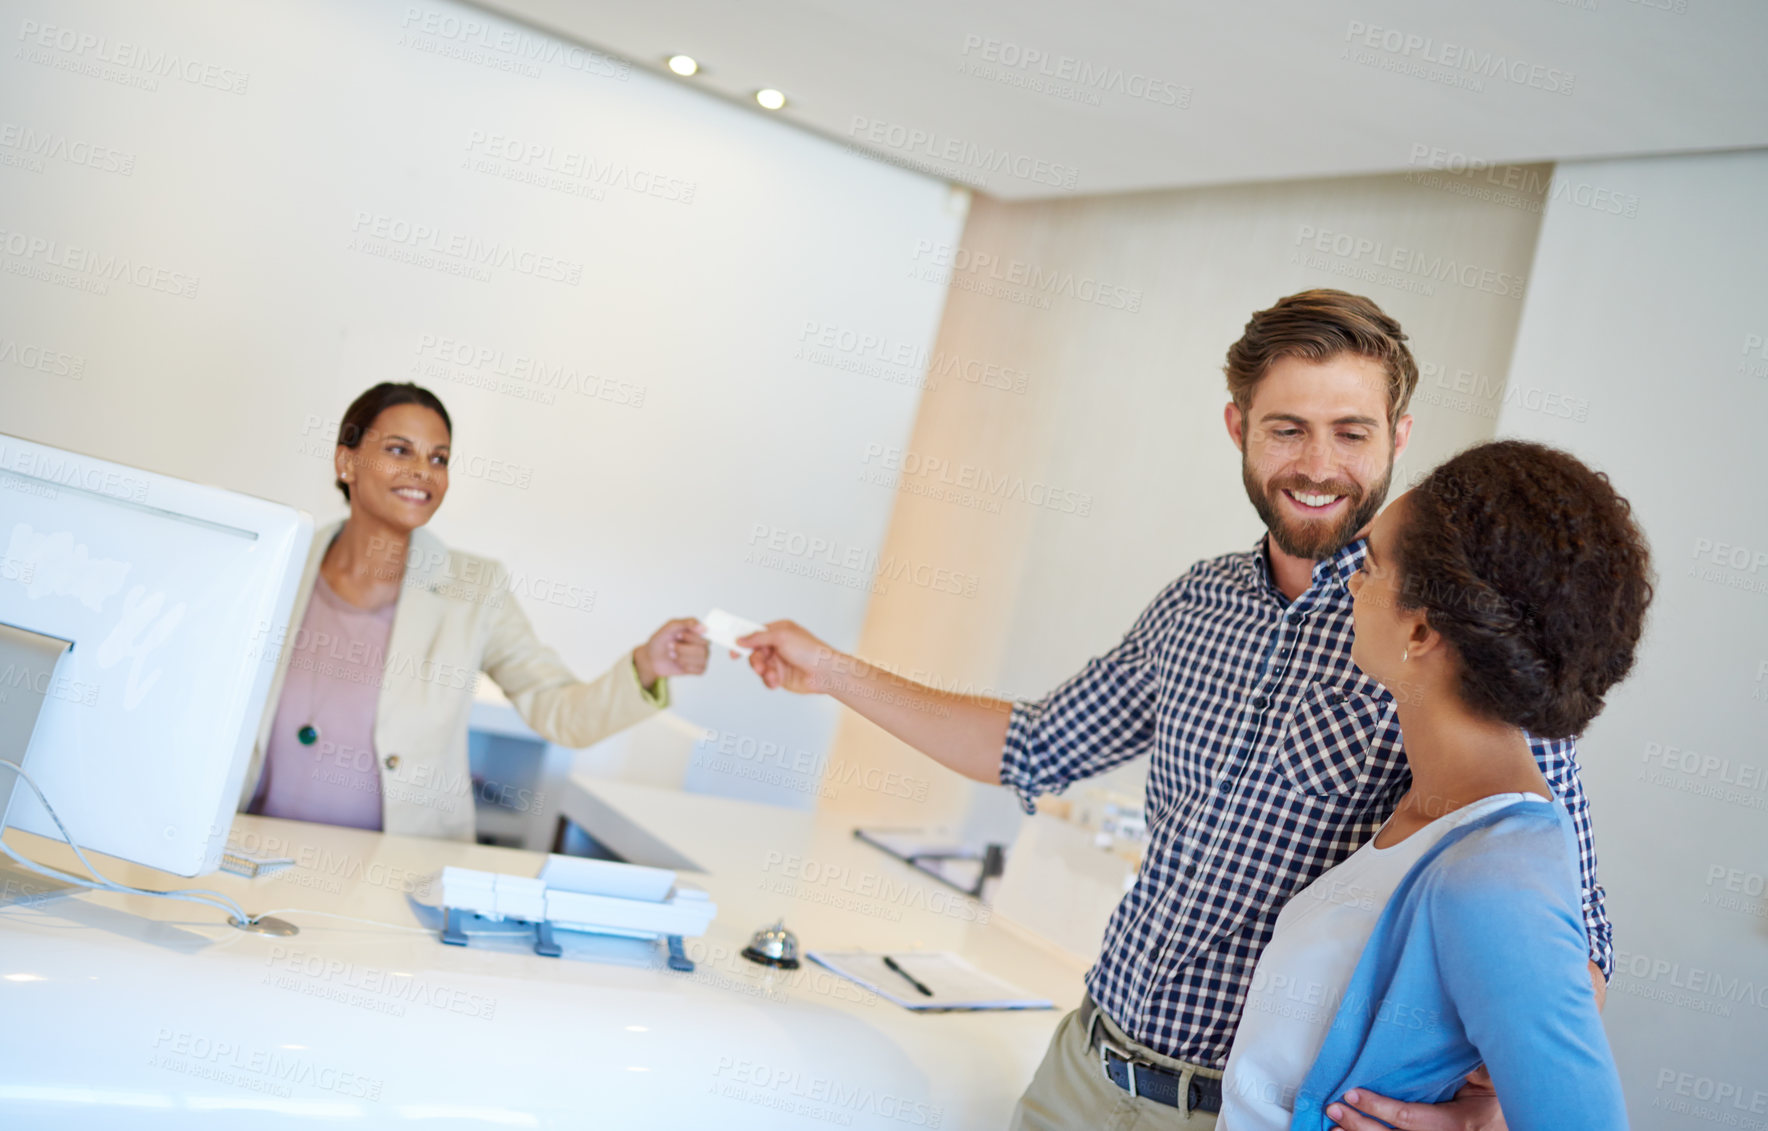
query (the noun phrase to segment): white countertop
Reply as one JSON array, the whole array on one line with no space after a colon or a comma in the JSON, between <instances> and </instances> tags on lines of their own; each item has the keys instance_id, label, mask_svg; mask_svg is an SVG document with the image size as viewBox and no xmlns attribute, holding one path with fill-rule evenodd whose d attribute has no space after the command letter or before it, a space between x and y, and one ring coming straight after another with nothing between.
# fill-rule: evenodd
<instances>
[{"instance_id":1,"label":"white countertop","mask_svg":"<svg viewBox=\"0 0 1768 1131\"><path fill-rule=\"evenodd\" d=\"M1061 1012L914 1015L810 964L795 972L767 970L738 956L754 929L783 916L805 948L947 948L1067 1010L1080 1000L1084 967L1041 940L851 837L850 828L822 815L640 786L573 778L565 811L636 863L693 862L681 880L705 888L720 907L710 934L687 945L700 968L689 976L665 968L657 945L562 934L563 959L539 958L523 940L476 938L469 948L446 947L419 925L408 899L444 864L534 875L540 854L241 816L234 835L247 846L297 857L297 868L251 881L222 873L191 883L99 858L113 879L151 886L208 886L228 893L253 913L280 909L302 932L288 940L236 932L205 906L95 892L0 906L0 1102L8 1125L35 1128L352 1125L420 1124L426 1127L1000 1127L1033 1072ZM12 830L6 840L24 854L62 868L73 862L65 847ZM372 919L388 927L323 918L318 910Z\"/></svg>"}]
</instances>

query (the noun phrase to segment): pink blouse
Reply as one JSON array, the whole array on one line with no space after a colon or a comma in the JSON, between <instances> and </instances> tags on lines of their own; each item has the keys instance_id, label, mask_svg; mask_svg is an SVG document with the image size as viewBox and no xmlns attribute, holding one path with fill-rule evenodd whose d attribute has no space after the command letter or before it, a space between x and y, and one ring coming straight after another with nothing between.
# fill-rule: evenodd
<instances>
[{"instance_id":1,"label":"pink blouse","mask_svg":"<svg viewBox=\"0 0 1768 1131\"><path fill-rule=\"evenodd\" d=\"M249 813L375 830L382 828L381 785L372 733L396 604L374 609L357 608L336 594L319 573L301 626L291 641L289 666L267 745L263 771ZM317 733L312 744L302 743L300 734L308 726Z\"/></svg>"}]
</instances>

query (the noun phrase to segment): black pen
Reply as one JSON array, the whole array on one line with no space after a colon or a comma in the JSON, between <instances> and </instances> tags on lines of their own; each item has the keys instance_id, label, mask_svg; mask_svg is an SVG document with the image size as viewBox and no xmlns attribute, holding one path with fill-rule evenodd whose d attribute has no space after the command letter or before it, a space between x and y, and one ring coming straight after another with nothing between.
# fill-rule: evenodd
<instances>
[{"instance_id":1,"label":"black pen","mask_svg":"<svg viewBox=\"0 0 1768 1131\"><path fill-rule=\"evenodd\" d=\"M933 991L927 986L911 975L892 958L886 954L882 959L885 966L898 974L906 980L924 996L934 996Z\"/></svg>"}]
</instances>

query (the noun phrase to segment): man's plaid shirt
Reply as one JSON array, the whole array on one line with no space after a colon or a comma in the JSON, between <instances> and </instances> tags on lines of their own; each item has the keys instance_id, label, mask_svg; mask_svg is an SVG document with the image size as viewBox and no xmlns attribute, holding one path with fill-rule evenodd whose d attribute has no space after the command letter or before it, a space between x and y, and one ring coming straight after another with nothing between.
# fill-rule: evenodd
<instances>
[{"instance_id":1,"label":"man's plaid shirt","mask_svg":"<svg viewBox=\"0 0 1768 1131\"><path fill-rule=\"evenodd\" d=\"M1090 995L1131 1037L1168 1056L1218 1068L1224 1066L1257 959L1287 899L1374 836L1409 784L1392 695L1351 662L1352 600L1346 583L1361 564L1367 544L1359 539L1314 567L1310 588L1292 604L1273 585L1262 541L1252 551L1201 562L1159 594L1118 646L1040 701L1014 704L1000 776L1030 811L1033 798L1152 751L1145 800L1150 840L1138 879L1109 920L1101 956L1086 978ZM1572 741L1531 740L1542 772L1571 815L1579 841L1584 916L1593 960L1608 974L1612 966L1611 930L1597 878L1593 837Z\"/></svg>"}]
</instances>

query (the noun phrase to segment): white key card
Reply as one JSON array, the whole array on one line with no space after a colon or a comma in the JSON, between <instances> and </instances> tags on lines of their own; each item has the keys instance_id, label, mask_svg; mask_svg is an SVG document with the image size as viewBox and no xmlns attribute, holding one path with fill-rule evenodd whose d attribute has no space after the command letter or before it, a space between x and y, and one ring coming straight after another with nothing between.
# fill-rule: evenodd
<instances>
[{"instance_id":1,"label":"white key card","mask_svg":"<svg viewBox=\"0 0 1768 1131\"><path fill-rule=\"evenodd\" d=\"M764 625L731 614L719 609L715 609L700 619L710 642L746 654L751 650L737 644L736 639L764 629Z\"/></svg>"}]
</instances>

